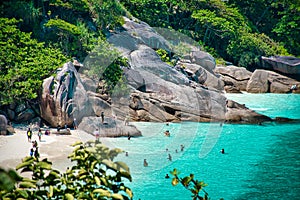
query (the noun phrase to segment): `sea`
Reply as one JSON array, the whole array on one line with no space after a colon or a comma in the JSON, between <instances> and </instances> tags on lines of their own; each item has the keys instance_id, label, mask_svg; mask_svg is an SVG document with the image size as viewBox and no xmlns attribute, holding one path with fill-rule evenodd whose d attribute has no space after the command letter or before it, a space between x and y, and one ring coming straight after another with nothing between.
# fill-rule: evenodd
<instances>
[{"instance_id":1,"label":"sea","mask_svg":"<svg viewBox=\"0 0 300 200\"><path fill-rule=\"evenodd\" d=\"M228 200L256 199L260 200L289 199L293 200L300 199L300 123L294 123L278 124L273 122L260 125L209 123L186 122L165 124L166 123L155 123L138 122L133 123L142 133L142 137L128 139L124 138L105 138L103 142L111 147L120 148L127 152L128 156L124 153L118 156L115 160L121 160L128 164L132 177L132 182L125 181L126 185L132 189L135 200L192 200L191 192L180 184L173 186L171 182L173 177L169 172L177 169L180 173L179 178L193 174L196 179L207 184L204 189L212 200L218 200L222 198ZM273 118L278 116L296 119L300 119L300 94L254 94L244 93L242 94L226 94L227 98L243 104L259 113L269 116ZM170 130L171 136L167 137L163 134L165 130ZM149 167L144 167L144 158L147 162ZM220 153L220 149L224 149L225 153ZM166 178L167 173L170 178Z\"/></svg>"}]
</instances>

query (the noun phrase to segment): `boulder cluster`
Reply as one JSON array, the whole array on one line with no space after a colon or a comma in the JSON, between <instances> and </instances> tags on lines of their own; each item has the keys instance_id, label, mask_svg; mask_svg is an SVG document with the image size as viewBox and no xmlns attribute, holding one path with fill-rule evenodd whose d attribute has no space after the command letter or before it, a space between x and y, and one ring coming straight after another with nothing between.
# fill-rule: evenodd
<instances>
[{"instance_id":1,"label":"boulder cluster","mask_svg":"<svg viewBox=\"0 0 300 200\"><path fill-rule=\"evenodd\" d=\"M243 91L250 93L300 93L300 82L294 79L280 74L276 72L263 69L256 69L253 73L249 71L242 67L230 66L220 66L215 68L215 72L220 74L221 78L224 83L224 88L226 92L231 93L240 93Z\"/></svg>"}]
</instances>

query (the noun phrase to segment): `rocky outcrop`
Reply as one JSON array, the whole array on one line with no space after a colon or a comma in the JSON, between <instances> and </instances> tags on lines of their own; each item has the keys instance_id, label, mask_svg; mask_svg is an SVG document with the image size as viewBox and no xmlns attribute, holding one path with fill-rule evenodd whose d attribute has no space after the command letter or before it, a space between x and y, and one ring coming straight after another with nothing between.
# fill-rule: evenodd
<instances>
[{"instance_id":1,"label":"rocky outcrop","mask_svg":"<svg viewBox=\"0 0 300 200\"><path fill-rule=\"evenodd\" d=\"M224 117L226 110L225 105L226 99L217 91L207 90L209 89L200 86L195 88L189 86L176 84L172 82L166 81L155 75L148 72L137 72L134 70L127 70L126 75L129 84L136 87L136 91L132 94L129 105L130 109L130 113L133 119L140 121L157 121L161 122L168 121L207 121L211 119L218 120ZM115 105L117 107L117 101Z\"/></svg>"},{"instance_id":2,"label":"rocky outcrop","mask_svg":"<svg viewBox=\"0 0 300 200\"><path fill-rule=\"evenodd\" d=\"M5 116L4 115L0 115L0 135L6 135L7 133L7 120Z\"/></svg>"},{"instance_id":3,"label":"rocky outcrop","mask_svg":"<svg viewBox=\"0 0 300 200\"><path fill-rule=\"evenodd\" d=\"M36 121L41 121L41 118L40 120L39 115L38 104L33 101L33 102L28 103L30 102L23 103L18 105L14 103L10 104L11 105L1 107L0 114L6 115L5 116L9 122L19 123L23 123L30 124L38 122Z\"/></svg>"},{"instance_id":4,"label":"rocky outcrop","mask_svg":"<svg viewBox=\"0 0 300 200\"><path fill-rule=\"evenodd\" d=\"M61 69L59 69L55 77L50 77L44 80L43 85L40 108L40 113L42 118L47 121L50 125L55 127L58 125L63 126L66 124L71 127L75 117L79 123L84 116L89 116L93 114L93 110L89 101L87 93L76 70L71 62L67 62Z\"/></svg>"},{"instance_id":5,"label":"rocky outcrop","mask_svg":"<svg viewBox=\"0 0 300 200\"><path fill-rule=\"evenodd\" d=\"M78 128L83 130L91 134L94 134L95 130L98 129L100 134L100 137L119 137L123 136L128 137L129 135L133 137L135 137L142 136L141 132L133 125L127 124L129 125L125 125L124 122L115 118L105 117L104 119L104 123L102 123L102 121L100 117L84 117Z\"/></svg>"},{"instance_id":6,"label":"rocky outcrop","mask_svg":"<svg viewBox=\"0 0 300 200\"><path fill-rule=\"evenodd\" d=\"M211 68L210 71L207 70L200 65L191 63L183 60L180 60L175 67L176 67L183 71L190 80L195 81L195 82L206 86L212 88L214 88L221 91L224 89L224 84L221 79L214 74L214 71L213 73Z\"/></svg>"},{"instance_id":7,"label":"rocky outcrop","mask_svg":"<svg viewBox=\"0 0 300 200\"><path fill-rule=\"evenodd\" d=\"M180 73L170 66L161 60L160 58L154 50L144 45L140 45L138 49L130 53L129 61L131 68L136 70L140 72L144 72L145 71L155 75L159 77L164 80L172 82L176 84L183 84L188 85L189 81L186 76L183 75L185 74Z\"/></svg>"},{"instance_id":8,"label":"rocky outcrop","mask_svg":"<svg viewBox=\"0 0 300 200\"><path fill-rule=\"evenodd\" d=\"M217 73L221 75L221 80L224 82L225 88L224 88L226 92L235 93L239 92L240 91L246 91L247 84L251 77L252 73L245 68L243 67L237 67L232 65L224 67L225 66L219 66L214 69L215 73Z\"/></svg>"},{"instance_id":9,"label":"rocky outcrop","mask_svg":"<svg viewBox=\"0 0 300 200\"><path fill-rule=\"evenodd\" d=\"M300 80L300 58L298 58L290 56L279 56L263 57L262 55L261 61L262 67L265 69L274 71L285 74L286 75L291 76Z\"/></svg>"},{"instance_id":10,"label":"rocky outcrop","mask_svg":"<svg viewBox=\"0 0 300 200\"><path fill-rule=\"evenodd\" d=\"M238 103L231 100L227 100L226 107L227 105L227 111L225 117L225 122L232 123L236 123L259 124L266 121L272 121L272 119L271 118L261 114L259 114L245 107L245 105L241 104Z\"/></svg>"},{"instance_id":11,"label":"rocky outcrop","mask_svg":"<svg viewBox=\"0 0 300 200\"><path fill-rule=\"evenodd\" d=\"M300 82L299 82L295 80L279 74L275 72L264 70L255 70L247 84L247 92L254 93L264 93L268 92L275 93L290 93L288 92L300 93Z\"/></svg>"},{"instance_id":12,"label":"rocky outcrop","mask_svg":"<svg viewBox=\"0 0 300 200\"><path fill-rule=\"evenodd\" d=\"M0 113L0 135L9 135L15 133L14 129L9 123L8 125L8 121L5 115L1 115Z\"/></svg>"}]
</instances>

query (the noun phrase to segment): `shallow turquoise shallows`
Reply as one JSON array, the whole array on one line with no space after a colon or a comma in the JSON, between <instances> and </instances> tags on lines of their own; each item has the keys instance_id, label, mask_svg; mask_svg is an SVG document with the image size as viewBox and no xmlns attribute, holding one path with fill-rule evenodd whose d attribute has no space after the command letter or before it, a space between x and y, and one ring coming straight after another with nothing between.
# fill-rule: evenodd
<instances>
[{"instance_id":1,"label":"shallow turquoise shallows","mask_svg":"<svg viewBox=\"0 0 300 200\"><path fill-rule=\"evenodd\" d=\"M197 123L188 122L184 123L172 123L168 126L161 123L133 123L142 131L143 137L129 139L125 138L103 139L103 142L112 147L118 147L128 152L128 157L123 154L116 159L128 163L133 179L132 183L126 183L133 191L135 200L191 200L191 193L181 185L171 186L171 178L166 180L165 175L175 168L181 172L180 176L185 176L194 173L197 180L202 180L209 185L205 189L213 200L222 198L226 200L239 199L257 199L262 200L283 198L288 199L300 199L300 124L281 124L269 123L261 125L239 125L212 123ZM244 104L250 108L273 118L277 116L300 119L300 95L290 94L229 94L228 98ZM162 133L166 130L170 130L171 136L167 137ZM144 158L148 161L149 167L143 167ZM224 147L225 155L219 152ZM167 159L170 153L172 161ZM181 145L185 146L181 152Z\"/></svg>"}]
</instances>

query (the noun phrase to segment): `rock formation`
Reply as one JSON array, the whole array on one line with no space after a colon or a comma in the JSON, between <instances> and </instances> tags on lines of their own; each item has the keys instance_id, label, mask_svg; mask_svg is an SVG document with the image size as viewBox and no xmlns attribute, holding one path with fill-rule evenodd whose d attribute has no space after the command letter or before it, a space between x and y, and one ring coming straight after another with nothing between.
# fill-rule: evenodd
<instances>
[{"instance_id":1,"label":"rock formation","mask_svg":"<svg viewBox=\"0 0 300 200\"><path fill-rule=\"evenodd\" d=\"M274 71L285 74L286 75L295 78L300 81L300 58L298 58L290 56L278 56L264 57L263 55L261 59L262 67L265 69Z\"/></svg>"},{"instance_id":2,"label":"rock formation","mask_svg":"<svg viewBox=\"0 0 300 200\"><path fill-rule=\"evenodd\" d=\"M5 115L1 115L0 113L0 135L9 135L15 133L15 131L13 127L9 124L8 125L8 121Z\"/></svg>"},{"instance_id":3,"label":"rock formation","mask_svg":"<svg viewBox=\"0 0 300 200\"><path fill-rule=\"evenodd\" d=\"M126 137L130 136L135 137L142 136L141 132L134 126L129 124L130 125L126 125L123 123L125 122L118 119L109 117L105 117L104 122L103 124L100 117L84 117L78 128L83 130L88 133L93 134L96 129L100 130L99 133L100 133L100 137L122 137L122 136Z\"/></svg>"},{"instance_id":4,"label":"rock formation","mask_svg":"<svg viewBox=\"0 0 300 200\"><path fill-rule=\"evenodd\" d=\"M250 93L299 93L300 87L300 82L296 80L269 70L261 70L257 69L252 73L244 68L243 67L229 66L223 67L225 66L220 66L215 68L215 72L221 75L221 78L224 83L224 88L226 92L231 93L238 93L241 91L246 91Z\"/></svg>"},{"instance_id":5,"label":"rock formation","mask_svg":"<svg viewBox=\"0 0 300 200\"><path fill-rule=\"evenodd\" d=\"M221 78L224 83L226 92L234 91L235 93L241 91L246 91L246 89L248 81L251 77L252 73L245 68L243 67L237 67L232 65L230 66L225 66L227 67L220 66L216 67L214 71L222 76L221 77Z\"/></svg>"},{"instance_id":6,"label":"rock formation","mask_svg":"<svg viewBox=\"0 0 300 200\"><path fill-rule=\"evenodd\" d=\"M251 93L264 93L268 92L275 93L290 93L288 92L300 93L300 82L299 82L295 80L279 74L278 73L266 70L255 70L250 79L248 82L246 90Z\"/></svg>"},{"instance_id":7,"label":"rock formation","mask_svg":"<svg viewBox=\"0 0 300 200\"><path fill-rule=\"evenodd\" d=\"M55 77L50 77L44 80L41 98L40 109L40 114L43 119L47 121L50 125L55 127L58 125L63 126L66 124L71 126L75 117L78 122L85 116L93 115L93 110L89 101L88 96L79 76L76 70L71 62L67 62L63 67L59 69Z\"/></svg>"}]
</instances>

